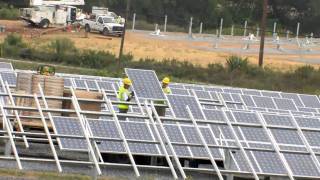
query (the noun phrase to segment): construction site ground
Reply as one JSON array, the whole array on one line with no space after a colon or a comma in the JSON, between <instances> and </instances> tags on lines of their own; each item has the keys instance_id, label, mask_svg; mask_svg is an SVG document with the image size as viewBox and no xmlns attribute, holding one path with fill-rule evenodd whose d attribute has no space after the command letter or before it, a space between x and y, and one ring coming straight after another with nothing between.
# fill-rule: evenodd
<instances>
[{"instance_id":1,"label":"construction site ground","mask_svg":"<svg viewBox=\"0 0 320 180\"><path fill-rule=\"evenodd\" d=\"M211 35L199 35L195 34L193 38L189 38L187 34L179 33L167 33L160 36L151 35L150 31L128 31L126 36L124 53L131 53L136 60L143 58L153 58L157 60L170 59L175 59L189 62L200 65L206 65L210 63L225 63L225 59L232 55L236 55L244 57L248 57L251 63L257 64L258 60L259 42L252 43L249 50L242 49L246 43L241 37L236 37L226 36L224 39L220 40ZM108 51L118 54L121 38L109 36L103 36L98 33L90 33L87 39L83 31L77 32L67 32L57 29L51 28L46 30L28 27L22 21L12 21L0 20L0 25L6 25L7 32L0 34L0 41L3 41L7 33L17 32L23 35L24 40L33 46L41 48L48 45L51 40L57 38L70 38L75 44L75 46L81 49L88 49ZM299 48L293 41L287 41L282 44L283 51L276 50L276 44L270 40L266 45L265 54L265 65L282 70L288 70L300 65L308 64L319 67L320 61L320 48L317 44L311 47L310 50ZM215 49L216 42L218 42Z\"/></svg>"}]
</instances>

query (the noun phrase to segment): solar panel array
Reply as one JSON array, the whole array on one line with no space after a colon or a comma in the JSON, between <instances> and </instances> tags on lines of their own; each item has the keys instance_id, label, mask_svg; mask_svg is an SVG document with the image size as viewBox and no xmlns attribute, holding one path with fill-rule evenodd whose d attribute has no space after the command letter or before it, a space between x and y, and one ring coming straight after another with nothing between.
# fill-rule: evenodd
<instances>
[{"instance_id":1,"label":"solar panel array","mask_svg":"<svg viewBox=\"0 0 320 180\"><path fill-rule=\"evenodd\" d=\"M140 82L133 86L138 97L148 99L163 99L168 106L165 117L159 117L150 112L153 108L150 104L146 107L135 100L125 119L121 119L116 107L116 90L121 83L121 79L63 74L57 74L65 78L65 88L105 92L107 97L102 105L106 111L90 113L102 114L96 119L87 117L87 112L76 108L77 115L69 117L63 116L49 116L46 112L44 115L52 124L54 132L47 134L57 141L59 147L50 149L54 152L83 152L91 157L89 162L95 165L97 171L104 166L103 154L127 155L136 175L138 175L140 166L136 164L134 156L142 156L165 158L168 165L163 167L171 170L173 176L178 169L182 178L189 169L210 172L215 171L216 174L233 173L251 177L274 176L293 178L320 178L320 102L319 97L311 95L214 86L174 83L170 85L172 95L164 95L161 88L153 71L126 69L127 74L135 82ZM212 164L203 168L188 167L175 159L188 161L201 160L206 160ZM14 134L13 139L24 137L14 129L6 128L5 134ZM4 111L0 112L7 115L2 117L13 121L15 116L14 111ZM8 108L13 106L10 102L2 102L1 107ZM224 162L218 169L214 169L215 162ZM55 158L57 168L64 159ZM16 156L12 159L18 162L26 158L20 159ZM176 164L177 168L170 167L172 163ZM151 165L146 165L150 168L156 168ZM47 113L51 110L43 108ZM190 109L191 117L186 107ZM72 162L78 162L72 158ZM214 162L210 161L212 156Z\"/></svg>"}]
</instances>

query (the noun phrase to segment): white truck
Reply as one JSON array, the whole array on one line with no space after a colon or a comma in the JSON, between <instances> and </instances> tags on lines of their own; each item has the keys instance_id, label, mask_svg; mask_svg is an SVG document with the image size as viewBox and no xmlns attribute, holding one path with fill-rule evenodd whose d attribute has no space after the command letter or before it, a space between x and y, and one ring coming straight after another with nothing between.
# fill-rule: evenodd
<instances>
[{"instance_id":1,"label":"white truck","mask_svg":"<svg viewBox=\"0 0 320 180\"><path fill-rule=\"evenodd\" d=\"M72 23L76 21L77 21L77 8L72 6L60 5L40 5L42 6L37 6L30 8L24 8L20 10L21 15L20 18L30 24L42 28L47 28L51 25L65 25L68 23Z\"/></svg>"},{"instance_id":2,"label":"white truck","mask_svg":"<svg viewBox=\"0 0 320 180\"><path fill-rule=\"evenodd\" d=\"M76 21L80 21L86 17L76 6L80 6L85 4L84 0L30 0L30 8L24 8L20 9L21 19L32 25L35 25L42 28L47 28L51 25L65 25L68 23L72 23Z\"/></svg>"},{"instance_id":3,"label":"white truck","mask_svg":"<svg viewBox=\"0 0 320 180\"><path fill-rule=\"evenodd\" d=\"M120 22L118 20L111 16L107 15L94 15L89 18L86 18L82 21L82 25L86 28L85 29L86 32L97 31L104 35L113 35L122 36L124 27L124 24Z\"/></svg>"}]
</instances>

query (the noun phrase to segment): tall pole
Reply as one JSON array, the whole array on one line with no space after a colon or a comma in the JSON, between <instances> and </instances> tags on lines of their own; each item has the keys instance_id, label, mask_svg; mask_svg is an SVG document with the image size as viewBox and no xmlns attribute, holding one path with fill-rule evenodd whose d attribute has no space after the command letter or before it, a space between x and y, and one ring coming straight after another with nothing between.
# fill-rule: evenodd
<instances>
[{"instance_id":1,"label":"tall pole","mask_svg":"<svg viewBox=\"0 0 320 180\"><path fill-rule=\"evenodd\" d=\"M136 17L136 13L134 13L133 16L132 28L133 32L135 29L135 25Z\"/></svg>"},{"instance_id":2,"label":"tall pole","mask_svg":"<svg viewBox=\"0 0 320 180\"><path fill-rule=\"evenodd\" d=\"M262 67L263 65L264 48L265 34L266 23L268 7L268 0L264 0L263 5L263 13L261 21L261 38L260 43L259 60L259 66Z\"/></svg>"},{"instance_id":3,"label":"tall pole","mask_svg":"<svg viewBox=\"0 0 320 180\"><path fill-rule=\"evenodd\" d=\"M165 15L165 19L164 28L164 32L167 32L167 17L169 16Z\"/></svg>"},{"instance_id":4,"label":"tall pole","mask_svg":"<svg viewBox=\"0 0 320 180\"><path fill-rule=\"evenodd\" d=\"M219 37L220 39L222 35L223 25L223 18L221 18L220 23Z\"/></svg>"},{"instance_id":5,"label":"tall pole","mask_svg":"<svg viewBox=\"0 0 320 180\"><path fill-rule=\"evenodd\" d=\"M122 37L121 42L119 53L118 62L118 66L119 70L121 66L121 59L123 55L123 51L125 38L126 30L127 22L129 14L130 6L130 1L132 0L127 0L126 11L125 19L125 23L124 25Z\"/></svg>"}]
</instances>

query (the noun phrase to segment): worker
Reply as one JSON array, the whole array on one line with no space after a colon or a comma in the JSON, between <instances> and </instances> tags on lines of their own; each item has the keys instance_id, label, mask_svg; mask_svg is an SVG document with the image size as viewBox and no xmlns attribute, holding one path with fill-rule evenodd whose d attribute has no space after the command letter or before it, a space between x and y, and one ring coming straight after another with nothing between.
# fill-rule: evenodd
<instances>
[{"instance_id":1,"label":"worker","mask_svg":"<svg viewBox=\"0 0 320 180\"><path fill-rule=\"evenodd\" d=\"M162 81L162 89L165 94L171 94L171 91L169 87L170 79L169 77L165 77ZM166 107L162 106L156 106L155 108L157 112L158 115L161 116L165 116ZM164 104L166 103L163 101L156 101L155 104L165 105Z\"/></svg>"},{"instance_id":2,"label":"worker","mask_svg":"<svg viewBox=\"0 0 320 180\"><path fill-rule=\"evenodd\" d=\"M131 100L134 96L134 92L132 91L131 93L129 89L132 84L131 80L128 78L124 78L123 81L123 86L120 87L119 91L117 96L120 101L123 102L127 102L131 101ZM128 104L119 104L118 107L120 113L126 113L128 112L129 106ZM124 120L126 118L121 118L121 120Z\"/></svg>"},{"instance_id":3,"label":"worker","mask_svg":"<svg viewBox=\"0 0 320 180\"><path fill-rule=\"evenodd\" d=\"M116 23L121 24L122 18L123 17L119 16L116 18Z\"/></svg>"}]
</instances>

